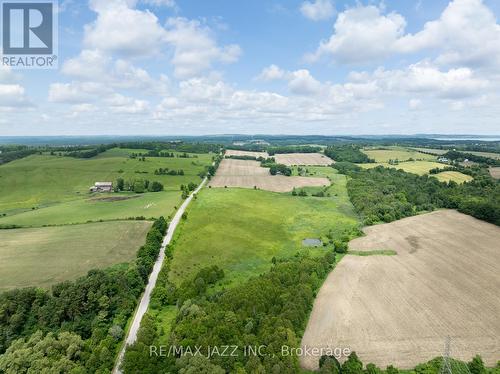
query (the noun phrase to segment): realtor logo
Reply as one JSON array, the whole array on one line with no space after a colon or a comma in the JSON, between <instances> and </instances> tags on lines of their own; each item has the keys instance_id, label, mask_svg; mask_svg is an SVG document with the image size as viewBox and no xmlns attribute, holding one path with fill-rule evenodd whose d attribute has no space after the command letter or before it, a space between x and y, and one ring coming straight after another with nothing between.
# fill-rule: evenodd
<instances>
[{"instance_id":1,"label":"realtor logo","mask_svg":"<svg viewBox=\"0 0 500 374\"><path fill-rule=\"evenodd\" d=\"M12 1L2 1L1 15L2 25L1 29L2 35L2 64L15 68L54 68L57 61L56 49L57 13L57 2L49 0L37 2L31 1L29 2L20 0Z\"/></svg>"}]
</instances>

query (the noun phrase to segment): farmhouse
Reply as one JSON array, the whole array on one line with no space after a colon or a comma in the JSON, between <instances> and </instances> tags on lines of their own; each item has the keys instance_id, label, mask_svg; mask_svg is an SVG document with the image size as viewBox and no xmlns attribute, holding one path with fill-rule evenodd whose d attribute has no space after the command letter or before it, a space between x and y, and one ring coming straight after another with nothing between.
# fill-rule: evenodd
<instances>
[{"instance_id":1,"label":"farmhouse","mask_svg":"<svg viewBox=\"0 0 500 374\"><path fill-rule=\"evenodd\" d=\"M113 188L113 186L112 182L95 182L94 186L90 187L90 192L112 192Z\"/></svg>"}]
</instances>

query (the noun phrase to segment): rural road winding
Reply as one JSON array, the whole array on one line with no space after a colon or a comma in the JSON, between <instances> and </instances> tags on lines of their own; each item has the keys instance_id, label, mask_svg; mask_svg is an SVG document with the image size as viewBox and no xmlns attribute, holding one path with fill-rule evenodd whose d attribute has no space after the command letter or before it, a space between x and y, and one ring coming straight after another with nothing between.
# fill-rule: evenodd
<instances>
[{"instance_id":1,"label":"rural road winding","mask_svg":"<svg viewBox=\"0 0 500 374\"><path fill-rule=\"evenodd\" d=\"M187 207L196 193L198 193L207 181L206 177L200 184L183 203L178 210L170 223L163 241L159 254L149 278L149 280L134 316L133 321L123 346L121 350L112 373L115 374L122 374L120 367L122 363L127 346L133 344L136 340L141 321L148 308L152 291L155 287L159 273L162 267L165 256L165 247L171 242L174 233Z\"/></svg>"}]
</instances>

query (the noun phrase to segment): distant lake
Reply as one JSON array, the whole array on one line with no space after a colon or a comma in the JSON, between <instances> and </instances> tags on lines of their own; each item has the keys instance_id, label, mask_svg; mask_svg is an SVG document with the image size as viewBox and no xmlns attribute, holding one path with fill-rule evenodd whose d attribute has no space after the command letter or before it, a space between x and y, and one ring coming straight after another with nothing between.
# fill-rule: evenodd
<instances>
[{"instance_id":1,"label":"distant lake","mask_svg":"<svg viewBox=\"0 0 500 374\"><path fill-rule=\"evenodd\" d=\"M455 141L467 140L472 141L500 141L500 137L496 138L488 137L484 138L478 137L479 138L471 137L446 137L447 138L443 137L439 138L431 138L435 140Z\"/></svg>"}]
</instances>

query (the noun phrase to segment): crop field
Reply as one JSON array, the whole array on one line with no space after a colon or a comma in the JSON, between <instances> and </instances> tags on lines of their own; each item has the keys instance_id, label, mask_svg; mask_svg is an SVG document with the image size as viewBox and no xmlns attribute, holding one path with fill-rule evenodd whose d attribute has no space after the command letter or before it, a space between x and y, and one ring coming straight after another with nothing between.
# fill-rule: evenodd
<instances>
[{"instance_id":1,"label":"crop field","mask_svg":"<svg viewBox=\"0 0 500 374\"><path fill-rule=\"evenodd\" d=\"M145 161L128 158L128 154L142 150L111 149L94 158L83 159L46 155L34 155L0 166L0 214L7 214L6 218L0 219L0 225L7 219L11 222L18 213L34 217L46 209L52 209L42 215L59 214L56 204L65 214L75 205L82 209L82 217L77 219L79 223L93 217L99 219L116 218L116 214L107 214L112 204L118 206L119 218L125 218L142 214L150 216L149 212L141 212L141 208L146 206L153 207L165 199L170 202L163 207L176 205L174 194L180 196L180 185L191 182L199 183L200 179L198 175L211 161L212 156L207 154L191 155L197 158L159 158L147 157ZM147 198L110 203L102 204L93 204L91 200L92 196L88 194L89 187L98 181L110 181L115 182L117 178L130 179L145 179L162 182L166 192L144 194ZM184 175L155 175L154 171L159 168L168 168L172 170L184 170ZM79 214L75 212L70 214L71 222ZM169 215L171 211L162 211L162 215ZM156 194L165 194L161 196L150 196ZM38 222L43 225L49 222ZM152 200L141 204L147 199Z\"/></svg>"},{"instance_id":2,"label":"crop field","mask_svg":"<svg viewBox=\"0 0 500 374\"><path fill-rule=\"evenodd\" d=\"M418 152L414 150L402 148L393 148L391 149L363 149L362 151L372 159L373 159L378 163L387 163L391 160L405 161L410 159L417 160L436 160L436 156L431 155Z\"/></svg>"},{"instance_id":3,"label":"crop field","mask_svg":"<svg viewBox=\"0 0 500 374\"><path fill-rule=\"evenodd\" d=\"M53 284L85 275L89 269L104 268L114 264L128 262L134 258L139 247L144 243L146 234L151 226L151 222L143 221L127 221L125 222L107 222L55 227L35 228L7 230L0 230L0 291L19 287L36 286L46 288Z\"/></svg>"},{"instance_id":4,"label":"crop field","mask_svg":"<svg viewBox=\"0 0 500 374\"><path fill-rule=\"evenodd\" d=\"M266 153L268 152L254 152L250 151L234 150L227 150L225 154L227 156L247 156L259 158L260 157L267 158L270 156Z\"/></svg>"},{"instance_id":5,"label":"crop field","mask_svg":"<svg viewBox=\"0 0 500 374\"><path fill-rule=\"evenodd\" d=\"M435 162L425 161L410 161L408 162L401 162L397 165L392 165L388 163L376 163L358 164L360 167L368 169L373 168L378 166L382 166L390 168L402 169L406 172L421 175L427 174L431 169L438 168L442 169L448 165L440 163Z\"/></svg>"},{"instance_id":6,"label":"crop field","mask_svg":"<svg viewBox=\"0 0 500 374\"><path fill-rule=\"evenodd\" d=\"M439 180L443 182L446 182L453 181L459 184L473 180L473 177L470 176L459 172L453 171L447 171L432 175L435 177Z\"/></svg>"},{"instance_id":7,"label":"crop field","mask_svg":"<svg viewBox=\"0 0 500 374\"><path fill-rule=\"evenodd\" d=\"M221 266L226 274L226 281L230 283L262 273L269 268L273 257L285 257L293 255L302 250L320 253L324 253L323 247L306 249L302 246L302 241L307 238L323 238L331 229L334 236L338 236L358 226L358 221L348 198L346 188L346 177L339 174L332 174L331 198L301 197L258 190L236 189L203 189L188 210L188 217L176 235L171 272L172 279L177 283L188 278L201 268L215 264Z\"/></svg>"},{"instance_id":8,"label":"crop field","mask_svg":"<svg viewBox=\"0 0 500 374\"><path fill-rule=\"evenodd\" d=\"M326 166L330 165L334 163L334 161L328 157L322 154L318 153L291 153L289 154L277 154L273 156L278 164L283 164L289 166L303 165L306 166Z\"/></svg>"},{"instance_id":9,"label":"crop field","mask_svg":"<svg viewBox=\"0 0 500 374\"><path fill-rule=\"evenodd\" d=\"M290 192L295 188L321 186L327 186L331 183L327 178L321 177L310 177L292 176L288 177L280 175L271 175L269 169L261 167L259 162L255 161L224 159L221 163L216 174L209 183L209 187L229 187L252 188L276 192Z\"/></svg>"},{"instance_id":10,"label":"crop field","mask_svg":"<svg viewBox=\"0 0 500 374\"><path fill-rule=\"evenodd\" d=\"M488 169L492 177L496 179L500 179L500 167L492 167Z\"/></svg>"},{"instance_id":11,"label":"crop field","mask_svg":"<svg viewBox=\"0 0 500 374\"><path fill-rule=\"evenodd\" d=\"M500 237L500 228L455 211L445 210L403 219L395 222L365 228L366 236L352 240L349 249L360 251L396 251L398 255L345 256L326 280L317 297L301 344L311 347L347 347L356 352L363 362L371 362L381 367L392 364L400 368L409 368L443 354L444 341L448 335L451 339L451 355L455 358L468 361L477 354L481 355L486 365L492 366L496 364L500 350L500 298L497 293L500 288L500 253L497 248ZM317 368L317 358L301 357L301 364L308 369Z\"/></svg>"}]
</instances>

